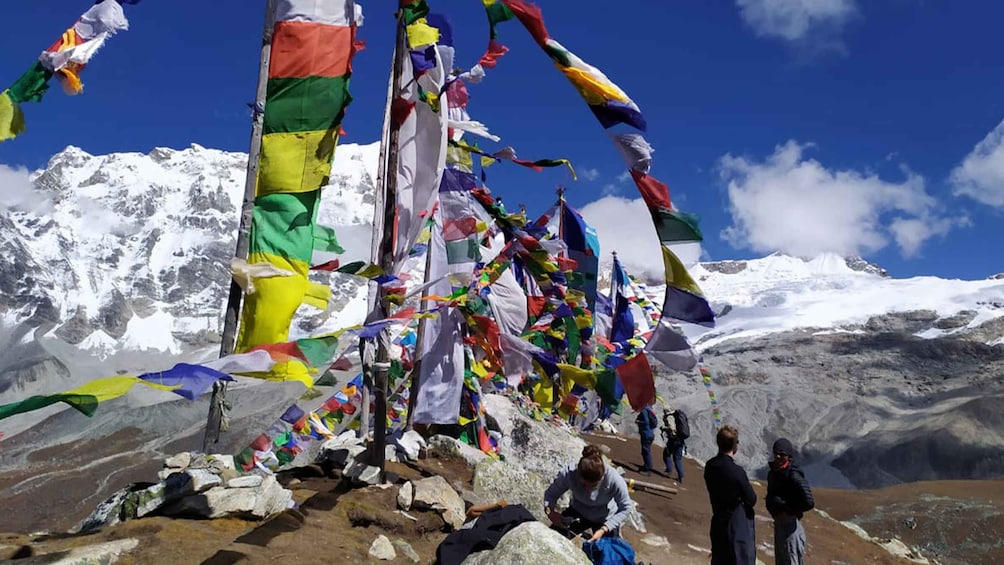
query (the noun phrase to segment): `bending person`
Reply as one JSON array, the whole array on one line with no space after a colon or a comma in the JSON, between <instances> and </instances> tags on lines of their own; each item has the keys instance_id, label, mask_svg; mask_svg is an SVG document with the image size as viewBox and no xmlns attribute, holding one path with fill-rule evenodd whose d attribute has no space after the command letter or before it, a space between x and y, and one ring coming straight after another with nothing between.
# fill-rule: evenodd
<instances>
[{"instance_id":1,"label":"bending person","mask_svg":"<svg viewBox=\"0 0 1004 565\"><path fill-rule=\"evenodd\" d=\"M555 528L569 530L575 534L583 534L588 530L593 531L589 541L595 541L606 535L619 536L619 528L627 518L632 507L626 483L617 471L604 462L601 450L597 446L587 445L578 464L571 464L560 471L544 494L545 511ZM561 514L556 511L557 500L567 491L571 491L570 506Z\"/></svg>"}]
</instances>

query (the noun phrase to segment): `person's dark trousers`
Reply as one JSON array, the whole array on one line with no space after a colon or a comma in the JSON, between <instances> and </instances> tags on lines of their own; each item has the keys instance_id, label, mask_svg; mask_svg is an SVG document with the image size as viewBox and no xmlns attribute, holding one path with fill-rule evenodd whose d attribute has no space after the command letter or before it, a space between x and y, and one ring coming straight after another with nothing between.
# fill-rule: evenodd
<instances>
[{"instance_id":1,"label":"person's dark trousers","mask_svg":"<svg viewBox=\"0 0 1004 565\"><path fill-rule=\"evenodd\" d=\"M713 516L711 525L710 534L712 550L711 565L755 565L755 529L753 516L747 514L744 508L738 506L729 516Z\"/></svg>"},{"instance_id":2,"label":"person's dark trousers","mask_svg":"<svg viewBox=\"0 0 1004 565\"><path fill-rule=\"evenodd\" d=\"M643 462L643 466L642 471L652 471L652 459L651 448L655 437L641 437L641 451Z\"/></svg>"},{"instance_id":3,"label":"person's dark trousers","mask_svg":"<svg viewBox=\"0 0 1004 565\"><path fill-rule=\"evenodd\" d=\"M664 448L663 455L664 462L667 476L672 474L671 465L671 460L676 470L678 482L682 482L684 475L683 461L684 443L676 445L669 445Z\"/></svg>"}]
</instances>

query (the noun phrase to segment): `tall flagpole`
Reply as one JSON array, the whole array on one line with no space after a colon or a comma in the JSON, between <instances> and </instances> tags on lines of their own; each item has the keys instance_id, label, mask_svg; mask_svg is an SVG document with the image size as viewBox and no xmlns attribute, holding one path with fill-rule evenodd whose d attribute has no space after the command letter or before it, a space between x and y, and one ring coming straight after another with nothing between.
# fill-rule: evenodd
<instances>
[{"instance_id":1,"label":"tall flagpole","mask_svg":"<svg viewBox=\"0 0 1004 565\"><path fill-rule=\"evenodd\" d=\"M614 325L613 321L617 318L616 317L618 286L616 282L617 262L617 252L613 250L612 254L613 258L613 262L611 278L610 297L611 302L613 305L613 309L609 333L607 337L608 339L612 339L614 329Z\"/></svg>"},{"instance_id":2,"label":"tall flagpole","mask_svg":"<svg viewBox=\"0 0 1004 565\"><path fill-rule=\"evenodd\" d=\"M236 244L235 257L241 259L247 259L250 245L250 234L257 182L258 170L262 139L264 108L266 102L268 75L271 51L272 35L275 23L275 0L266 0L259 70L253 114L246 178ZM217 380L214 384L203 444L203 453L210 453L219 441L223 425L225 412L228 408L226 398L226 382ZM230 287L220 348L220 358L233 353L243 293L241 288L232 277Z\"/></svg>"},{"instance_id":3,"label":"tall flagpole","mask_svg":"<svg viewBox=\"0 0 1004 565\"><path fill-rule=\"evenodd\" d=\"M387 133L386 144L382 149L386 154L382 178L378 179L378 193L374 216L374 229L373 262L377 264L387 273L391 273L394 267L397 203L398 143L400 125L392 117L390 110L393 100L400 96L403 70L402 58L405 52L405 31L403 14L400 10L396 15L397 27L391 88L385 120ZM385 480L387 397L387 388L389 368L389 354L385 340L378 337L376 357L370 371L364 371L364 379L368 372L372 380L372 390L374 402L374 418L373 439L369 456L370 464L379 467L381 483ZM370 305L369 322L388 317L388 310L382 286L371 282L369 301ZM363 421L363 428L368 427L368 422ZM362 347L372 347L371 342Z\"/></svg>"}]
</instances>

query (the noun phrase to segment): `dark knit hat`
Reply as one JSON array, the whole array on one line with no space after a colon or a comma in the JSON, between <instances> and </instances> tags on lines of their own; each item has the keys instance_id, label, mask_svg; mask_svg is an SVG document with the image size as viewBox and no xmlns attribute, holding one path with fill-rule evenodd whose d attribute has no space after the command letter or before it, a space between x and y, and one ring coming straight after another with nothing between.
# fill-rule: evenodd
<instances>
[{"instance_id":1,"label":"dark knit hat","mask_svg":"<svg viewBox=\"0 0 1004 565\"><path fill-rule=\"evenodd\" d=\"M788 439L784 438L780 438L774 442L773 447L773 452L784 454L792 458L795 454L795 450L792 444Z\"/></svg>"}]
</instances>

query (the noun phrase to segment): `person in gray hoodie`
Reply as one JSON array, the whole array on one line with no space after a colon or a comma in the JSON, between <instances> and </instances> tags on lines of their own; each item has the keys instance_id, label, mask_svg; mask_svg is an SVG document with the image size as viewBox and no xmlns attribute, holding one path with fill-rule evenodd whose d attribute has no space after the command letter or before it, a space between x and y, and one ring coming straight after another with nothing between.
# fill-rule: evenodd
<instances>
[{"instance_id":1,"label":"person in gray hoodie","mask_svg":"<svg viewBox=\"0 0 1004 565\"><path fill-rule=\"evenodd\" d=\"M587 530L592 532L589 541L595 541L606 535L619 536L619 529L629 515L632 506L626 483L617 471L605 463L600 448L593 445L586 445L578 464L571 464L560 471L544 494L545 511L554 528L560 531L569 531L573 534L584 534ZM567 491L571 491L570 506L563 512L559 513L556 508L557 500Z\"/></svg>"}]
</instances>

